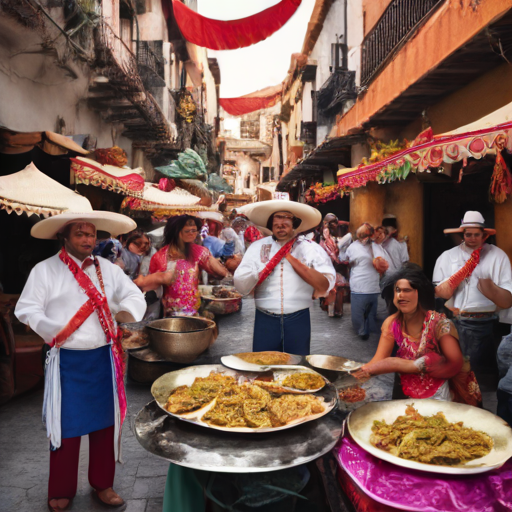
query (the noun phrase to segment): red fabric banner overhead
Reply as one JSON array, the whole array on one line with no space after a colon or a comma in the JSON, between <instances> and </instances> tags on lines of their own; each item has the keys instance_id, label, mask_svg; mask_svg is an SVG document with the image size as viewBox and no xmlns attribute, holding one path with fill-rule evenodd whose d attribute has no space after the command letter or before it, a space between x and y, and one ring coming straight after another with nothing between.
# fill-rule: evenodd
<instances>
[{"instance_id":1,"label":"red fabric banner overhead","mask_svg":"<svg viewBox=\"0 0 512 512\"><path fill-rule=\"evenodd\" d=\"M228 113L234 116L238 116L273 106L281 99L281 92L269 96L259 97L249 97L227 98L219 99L220 106Z\"/></svg>"},{"instance_id":2,"label":"red fabric banner overhead","mask_svg":"<svg viewBox=\"0 0 512 512\"><path fill-rule=\"evenodd\" d=\"M204 17L189 8L177 0L162 0L163 11L167 18L170 13L170 3L174 10L174 16L181 32L186 40L199 46L215 50L229 50L246 47L257 43L267 38L282 27L292 16L300 5L302 0L282 0L277 4L254 15L240 19L223 21Z\"/></svg>"}]
</instances>

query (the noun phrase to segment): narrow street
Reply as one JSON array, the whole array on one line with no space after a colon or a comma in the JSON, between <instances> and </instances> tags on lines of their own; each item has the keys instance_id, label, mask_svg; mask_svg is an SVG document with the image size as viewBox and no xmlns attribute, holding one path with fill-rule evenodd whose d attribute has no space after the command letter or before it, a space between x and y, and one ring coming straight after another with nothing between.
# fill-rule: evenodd
<instances>
[{"instance_id":1,"label":"narrow street","mask_svg":"<svg viewBox=\"0 0 512 512\"><path fill-rule=\"evenodd\" d=\"M0 461L0 512L42 512L46 510L48 471L48 459L46 433L41 421L43 390L39 389L10 401L0 409L0 450L2 454ZM152 399L149 386L128 382L127 386L128 404L128 415L124 426L123 449L124 463L116 468L115 490L127 501L127 512L161 512L168 462L152 455L142 448L135 438L132 427L134 418L140 409ZM345 314L342 319L330 318L319 307L316 300L311 310L312 326L312 338L311 353L337 355L360 361L367 361L372 357L377 346L378 336L373 334L368 341L364 342L355 337L350 321L350 306L345 304ZM222 355L251 350L254 308L252 299L245 299L241 312L221 318L219 322L219 336L213 346L197 360L198 364L206 359L218 361ZM93 499L87 477L87 461L88 457L87 438L82 441L77 497L73 501L73 511L86 512L107 509ZM483 393L485 407L495 413L496 406L495 391L489 390ZM386 377L389 386L391 377Z\"/></svg>"}]
</instances>

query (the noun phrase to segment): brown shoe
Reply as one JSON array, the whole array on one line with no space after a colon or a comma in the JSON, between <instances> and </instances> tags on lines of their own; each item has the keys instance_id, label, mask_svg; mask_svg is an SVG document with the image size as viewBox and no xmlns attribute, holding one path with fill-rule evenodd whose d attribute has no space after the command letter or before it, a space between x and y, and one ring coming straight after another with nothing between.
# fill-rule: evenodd
<instances>
[{"instance_id":1,"label":"brown shoe","mask_svg":"<svg viewBox=\"0 0 512 512\"><path fill-rule=\"evenodd\" d=\"M52 512L58 512L68 510L72 502L72 500L67 498L61 498L57 499L53 498L49 500L48 501L48 509Z\"/></svg>"},{"instance_id":2,"label":"brown shoe","mask_svg":"<svg viewBox=\"0 0 512 512\"><path fill-rule=\"evenodd\" d=\"M108 488L100 491L96 490L95 489L95 493L98 499L104 504L110 507L120 507L124 505L124 501L112 488Z\"/></svg>"}]
</instances>

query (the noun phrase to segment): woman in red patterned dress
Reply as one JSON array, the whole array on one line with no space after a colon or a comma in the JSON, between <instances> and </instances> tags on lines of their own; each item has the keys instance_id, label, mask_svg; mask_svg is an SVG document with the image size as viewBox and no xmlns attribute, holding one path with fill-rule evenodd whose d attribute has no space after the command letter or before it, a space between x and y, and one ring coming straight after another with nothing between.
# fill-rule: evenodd
<instances>
[{"instance_id":1,"label":"woman in red patterned dress","mask_svg":"<svg viewBox=\"0 0 512 512\"><path fill-rule=\"evenodd\" d=\"M396 372L400 374L402 389L405 395L412 398L429 398L454 401L476 405L481 405L481 395L473 373L469 371L460 349L457 332L453 323L445 315L434 311L434 286L427 278L419 266L409 263L391 277L384 293L393 294L393 305L396 312L386 319L382 327L382 333L376 353L372 360L354 374L358 379L374 375ZM396 357L391 356L396 343L397 347Z\"/></svg>"},{"instance_id":2,"label":"woman in red patterned dress","mask_svg":"<svg viewBox=\"0 0 512 512\"><path fill-rule=\"evenodd\" d=\"M151 259L149 270L150 274L145 277L141 276L134 281L143 291L153 290L162 284L164 289L162 300L164 317L180 315L190 316L197 315L201 300L198 287L200 271L204 270L218 278L224 278L227 274L227 269L213 257L208 249L194 243L201 227L201 220L189 215L182 215L168 219L164 232L164 245Z\"/></svg>"}]
</instances>

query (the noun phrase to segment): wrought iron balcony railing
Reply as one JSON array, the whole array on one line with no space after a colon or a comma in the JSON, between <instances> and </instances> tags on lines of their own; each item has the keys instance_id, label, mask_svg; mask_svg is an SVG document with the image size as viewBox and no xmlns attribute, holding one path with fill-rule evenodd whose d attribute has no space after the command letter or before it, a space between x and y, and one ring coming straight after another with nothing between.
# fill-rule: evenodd
<instances>
[{"instance_id":1,"label":"wrought iron balcony railing","mask_svg":"<svg viewBox=\"0 0 512 512\"><path fill-rule=\"evenodd\" d=\"M146 87L164 87L165 85L164 63L163 52L163 41L138 41L137 57L137 61L140 73Z\"/></svg>"},{"instance_id":2,"label":"wrought iron balcony railing","mask_svg":"<svg viewBox=\"0 0 512 512\"><path fill-rule=\"evenodd\" d=\"M378 71L383 67L385 63L394 53L412 34L444 0L393 0L375 26L363 41L361 63L361 86L368 84Z\"/></svg>"}]
</instances>

